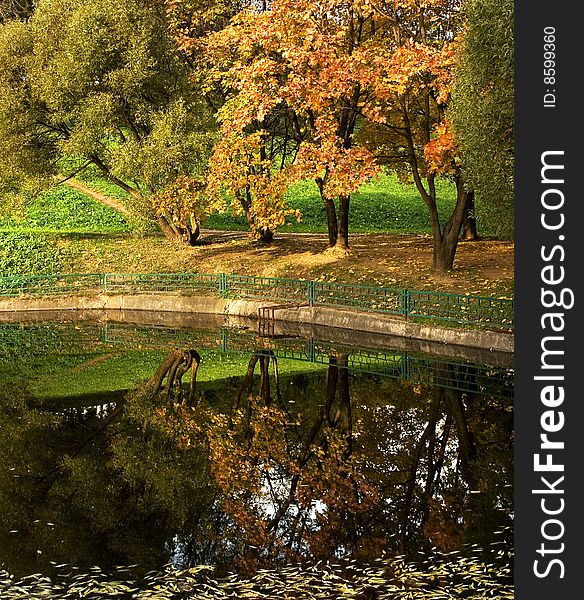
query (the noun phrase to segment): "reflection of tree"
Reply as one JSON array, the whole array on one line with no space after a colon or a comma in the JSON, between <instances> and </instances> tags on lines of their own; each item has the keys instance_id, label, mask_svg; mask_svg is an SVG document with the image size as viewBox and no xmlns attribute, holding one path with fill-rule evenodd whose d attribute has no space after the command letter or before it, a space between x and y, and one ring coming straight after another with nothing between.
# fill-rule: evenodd
<instances>
[{"instance_id":1,"label":"reflection of tree","mask_svg":"<svg viewBox=\"0 0 584 600\"><path fill-rule=\"evenodd\" d=\"M349 549L358 543L356 514L371 506L375 495L374 490L363 479L353 449L354 435L346 356L331 356L327 371L322 402L303 411L293 411L282 399L276 358L270 353L262 352L251 356L246 376L238 392L230 418L210 411L209 442L214 475L225 496L225 508L232 515L237 528L245 533L246 539L241 550L245 563L269 562L287 556L309 555L327 557L342 545ZM274 366L274 394L270 383L269 363ZM255 381L259 393L254 393L254 372L260 366L259 382Z\"/></svg>"},{"instance_id":2,"label":"reflection of tree","mask_svg":"<svg viewBox=\"0 0 584 600\"><path fill-rule=\"evenodd\" d=\"M410 553L433 544L446 551L458 548L469 539L468 532L505 521L494 506L501 505L502 487L489 485L502 469L493 470L490 462L503 460L509 453L507 424L496 425L497 406L489 417L490 429L484 428L482 402L448 387L429 388L385 380L386 391L380 394L380 378L362 376L350 392L347 355L331 355L324 379L301 377L304 401L290 395L279 373L277 360L272 352L263 350L252 355L239 387L224 398L226 404L183 410L179 415L186 447L193 444L188 430L207 438L212 474L222 494L224 510L232 520L225 534L247 568L288 558L328 559L332 556L350 556L360 559L373 559L384 549ZM435 363L435 373L444 379L452 365ZM508 452L493 453L502 441ZM173 420L166 410L163 418Z\"/></svg>"},{"instance_id":3,"label":"reflection of tree","mask_svg":"<svg viewBox=\"0 0 584 600\"><path fill-rule=\"evenodd\" d=\"M417 443L413 448L405 490L400 539L402 552L407 550L407 542L411 535L410 530L412 526L421 527L427 536L436 537L440 535L444 546L452 545L453 540L448 541L448 533L456 537L455 529L448 526L446 521L442 521L439 533L432 530L436 516L431 514L432 508L436 509L438 505L434 500L435 492L440 488L445 464L446 455L454 425L458 444L458 454L456 463L457 477L459 473L472 489L474 476L471 462L476 454L476 450L471 432L469 432L465 416L465 411L460 392L453 389L435 387L430 405L427 423ZM420 514L418 518L414 517L414 495L418 490L418 510ZM460 544L454 540L455 545L452 550Z\"/></svg>"},{"instance_id":4,"label":"reflection of tree","mask_svg":"<svg viewBox=\"0 0 584 600\"><path fill-rule=\"evenodd\" d=\"M512 507L512 486L503 487L512 480L511 465L512 414L504 408L504 402L480 397L453 389L453 365L436 361L433 366L436 379L440 378L442 387L414 387L395 385L399 393L394 395L391 404L377 406L377 416L383 418L385 429L377 429L377 449L370 452L372 468L367 474L391 500L383 510L386 519L378 518L379 539L396 540L388 546L402 553L414 554L424 547L434 545L445 552L457 549L480 533L487 546L493 539L492 531L510 523L508 515ZM366 413L366 432L376 426ZM380 449L380 438L385 447ZM393 530L387 524L393 524Z\"/></svg>"},{"instance_id":5,"label":"reflection of tree","mask_svg":"<svg viewBox=\"0 0 584 600\"><path fill-rule=\"evenodd\" d=\"M282 376L275 354L262 349L250 357L246 372L194 397L200 356L193 351L171 351L148 383L128 396L104 419L89 418L75 423L49 413L22 396L0 403L0 553L15 570L37 561L52 560L82 564L140 563L147 569L180 554L182 563L220 563L228 570L235 562L252 571L257 565L310 558L352 557L362 561L376 558L382 550L413 553L432 542L442 550L455 549L478 532L485 537L503 523L511 506L510 453L511 414L502 403L441 387L434 388L367 375L350 375L347 355L331 355L325 373ZM55 523L55 527L32 527L34 521ZM451 367L435 363L437 375ZM6 534L18 529L18 538Z\"/></svg>"},{"instance_id":6,"label":"reflection of tree","mask_svg":"<svg viewBox=\"0 0 584 600\"><path fill-rule=\"evenodd\" d=\"M183 402L185 397L182 379L190 370L190 382L186 400L189 405L195 401L196 381L197 371L201 360L200 356L194 349L184 351L175 350L170 352L149 382L150 387L156 392L160 392L163 387L163 382L166 377L165 394L166 399L176 402Z\"/></svg>"},{"instance_id":7,"label":"reflection of tree","mask_svg":"<svg viewBox=\"0 0 584 600\"><path fill-rule=\"evenodd\" d=\"M146 570L168 562L176 551L202 563L216 557L216 529L223 519L213 508L214 490L209 479L206 456L198 452L180 451L173 436L153 425L157 405L166 399L147 385L131 394L103 420L88 416L73 422L62 414L48 412L39 404L15 390L7 390L7 398L0 398L0 553L6 566L14 573L50 569L49 560L82 566L92 565L139 564Z\"/></svg>"}]
</instances>

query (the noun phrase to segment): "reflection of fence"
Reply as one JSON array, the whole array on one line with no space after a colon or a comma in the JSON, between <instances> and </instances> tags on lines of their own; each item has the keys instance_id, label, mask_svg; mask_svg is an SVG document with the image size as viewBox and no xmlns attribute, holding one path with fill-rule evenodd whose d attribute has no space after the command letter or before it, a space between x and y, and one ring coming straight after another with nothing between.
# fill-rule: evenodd
<instances>
[{"instance_id":1,"label":"reflection of fence","mask_svg":"<svg viewBox=\"0 0 584 600\"><path fill-rule=\"evenodd\" d=\"M420 354L397 350L376 350L299 338L262 338L251 332L223 328L214 336L208 334L200 337L201 330L193 331L182 329L168 330L158 326L119 324L108 324L102 339L111 344L136 344L143 348L159 348L186 347L196 345L197 349L216 349L225 352L247 354L270 350L277 358L317 363L327 365L331 356L343 355L347 357L347 364L350 371L406 380L423 384L453 389L468 393L511 400L513 396L514 378L512 369L432 357Z\"/></svg>"},{"instance_id":2,"label":"reflection of fence","mask_svg":"<svg viewBox=\"0 0 584 600\"><path fill-rule=\"evenodd\" d=\"M191 295L212 293L231 298L261 299L270 301L306 303L310 306L328 306L401 315L407 318L432 320L492 329L513 330L514 300L506 299L445 293L416 291L364 285L224 274L175 273L171 274L82 274L0 277L0 296L45 296L49 295L94 292L113 294L119 293L134 294L153 292L162 293L167 292Z\"/></svg>"},{"instance_id":3,"label":"reflection of fence","mask_svg":"<svg viewBox=\"0 0 584 600\"><path fill-rule=\"evenodd\" d=\"M0 325L0 360L39 355L79 354L97 350L101 347L121 347L125 349L158 350L180 348L194 348L198 350L210 350L247 355L252 353L270 350L279 358L327 365L331 356L346 355L349 371L378 376L403 379L424 384L449 388L484 396L508 399L513 398L513 371L509 369L427 356L422 354L389 349L385 350L370 349L303 338L261 338L255 332L223 328L215 330L207 329L170 328L162 326L115 323L78 323L74 325L62 323L27 324L8 323Z\"/></svg>"}]
</instances>

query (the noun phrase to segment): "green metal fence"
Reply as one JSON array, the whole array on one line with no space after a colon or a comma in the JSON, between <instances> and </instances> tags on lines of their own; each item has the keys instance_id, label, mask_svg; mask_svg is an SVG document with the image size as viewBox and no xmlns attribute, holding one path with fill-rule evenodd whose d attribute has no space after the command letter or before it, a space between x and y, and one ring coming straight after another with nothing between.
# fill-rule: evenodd
<instances>
[{"instance_id":1,"label":"green metal fence","mask_svg":"<svg viewBox=\"0 0 584 600\"><path fill-rule=\"evenodd\" d=\"M183 294L206 294L211 293L230 298L260 299L269 301L307 304L311 306L328 306L400 315L414 319L429 319L439 322L453 323L491 329L512 330L514 325L514 300L507 299L380 287L375 286L227 274L174 273L168 274L108 274L65 274L0 277L0 296L46 296L58 294L97 293L115 294L120 293L132 294L149 292Z\"/></svg>"},{"instance_id":2,"label":"green metal fence","mask_svg":"<svg viewBox=\"0 0 584 600\"><path fill-rule=\"evenodd\" d=\"M43 296L59 294L67 294L85 292L94 292L101 289L102 274L52 274L50 275L30 275L8 276L0 277L0 296L26 296L30 295L39 296Z\"/></svg>"},{"instance_id":3,"label":"green metal fence","mask_svg":"<svg viewBox=\"0 0 584 600\"><path fill-rule=\"evenodd\" d=\"M100 284L100 291L104 293L134 293L157 292L187 292L193 294L200 292L215 292L219 289L221 274L174 273L172 274L102 274Z\"/></svg>"},{"instance_id":4,"label":"green metal fence","mask_svg":"<svg viewBox=\"0 0 584 600\"><path fill-rule=\"evenodd\" d=\"M478 296L451 294L426 291L424 292L407 290L407 309L403 313L414 318L426 318L447 321L455 321L467 324L480 325L487 323L511 329L514 323L514 305L512 300Z\"/></svg>"}]
</instances>

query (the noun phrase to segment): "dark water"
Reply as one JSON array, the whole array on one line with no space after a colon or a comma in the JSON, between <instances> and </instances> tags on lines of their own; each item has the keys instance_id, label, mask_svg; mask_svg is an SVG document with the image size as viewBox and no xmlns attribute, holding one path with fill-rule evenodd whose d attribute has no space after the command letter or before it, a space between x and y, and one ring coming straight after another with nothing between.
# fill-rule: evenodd
<instances>
[{"instance_id":1,"label":"dark water","mask_svg":"<svg viewBox=\"0 0 584 600\"><path fill-rule=\"evenodd\" d=\"M217 575L308 561L350 561L365 565L383 555L401 554L414 561L436 552L448 553L472 548L502 554L511 547L513 499L513 374L509 357L444 356L386 345L378 338L368 346L355 339L303 338L281 332L261 337L253 329L166 327L144 324L77 322L63 323L0 323L0 568L20 578L32 573L54 574L64 565L112 572L122 564L138 576L169 563L181 568L201 564L216 566Z\"/></svg>"}]
</instances>

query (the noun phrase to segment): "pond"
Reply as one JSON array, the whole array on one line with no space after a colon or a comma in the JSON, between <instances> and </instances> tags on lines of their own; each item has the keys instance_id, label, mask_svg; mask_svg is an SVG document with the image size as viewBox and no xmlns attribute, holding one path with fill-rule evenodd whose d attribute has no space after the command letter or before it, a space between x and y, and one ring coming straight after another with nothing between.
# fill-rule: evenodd
<instances>
[{"instance_id":1,"label":"pond","mask_svg":"<svg viewBox=\"0 0 584 600\"><path fill-rule=\"evenodd\" d=\"M290 597L422 598L473 597L512 597L513 451L513 373L511 356L450 349L448 356L380 336L342 335L334 331L259 331L253 322L221 327L215 321L162 325L160 319L126 315L124 321L82 319L0 323L0 553L2 598L30 597L42 592L57 597L228 597L277 598L285 588ZM236 586L247 584L245 595Z\"/></svg>"}]
</instances>

